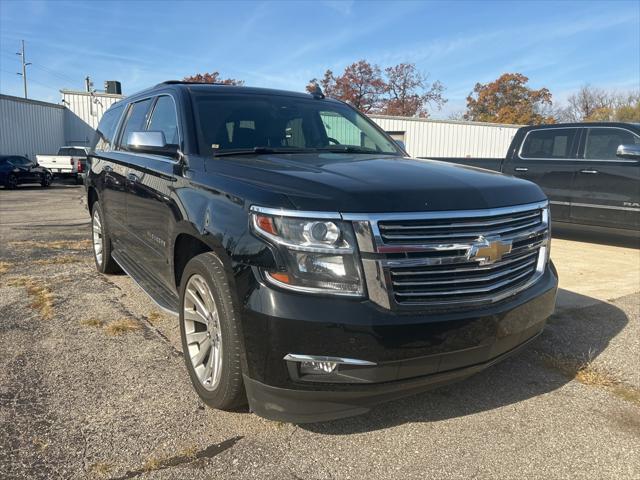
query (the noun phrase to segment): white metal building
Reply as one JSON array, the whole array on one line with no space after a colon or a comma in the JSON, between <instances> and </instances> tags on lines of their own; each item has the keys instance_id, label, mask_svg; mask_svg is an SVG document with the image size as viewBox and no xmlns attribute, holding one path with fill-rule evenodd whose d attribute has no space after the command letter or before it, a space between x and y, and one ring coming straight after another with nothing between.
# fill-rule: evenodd
<instances>
[{"instance_id":1,"label":"white metal building","mask_svg":"<svg viewBox=\"0 0 640 480\"><path fill-rule=\"evenodd\" d=\"M62 90L62 105L0 94L0 154L24 155L34 160L37 154L55 154L61 146L68 145L89 146L92 142L95 130L104 112L115 102L124 97L119 95Z\"/></svg>"},{"instance_id":2,"label":"white metal building","mask_svg":"<svg viewBox=\"0 0 640 480\"><path fill-rule=\"evenodd\" d=\"M65 144L65 110L64 106L34 100L30 100L6 95L0 95L0 154L8 154L25 155L34 160L36 154L49 153L55 153L59 147Z\"/></svg>"},{"instance_id":3,"label":"white metal building","mask_svg":"<svg viewBox=\"0 0 640 480\"><path fill-rule=\"evenodd\" d=\"M403 141L409 154L415 157L439 158L458 157L500 158L505 156L512 139L520 126L516 125L426 119L371 115L370 118L395 139Z\"/></svg>"},{"instance_id":4,"label":"white metal building","mask_svg":"<svg viewBox=\"0 0 640 480\"><path fill-rule=\"evenodd\" d=\"M104 113L111 105L124 97L120 95L92 92L81 91L61 90L62 98L62 103L67 109L67 114L65 117L65 136L66 144L86 146L90 144L98 124Z\"/></svg>"}]
</instances>

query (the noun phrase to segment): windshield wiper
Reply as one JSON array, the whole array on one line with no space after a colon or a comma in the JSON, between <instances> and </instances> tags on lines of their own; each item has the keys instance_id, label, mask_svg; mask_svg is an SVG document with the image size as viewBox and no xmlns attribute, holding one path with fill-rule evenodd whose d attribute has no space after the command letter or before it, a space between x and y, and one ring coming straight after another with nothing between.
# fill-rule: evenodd
<instances>
[{"instance_id":1,"label":"windshield wiper","mask_svg":"<svg viewBox=\"0 0 640 480\"><path fill-rule=\"evenodd\" d=\"M335 153L354 153L373 154L394 155L397 153L380 151L364 147L360 147L347 145L334 145L334 146L318 148L319 151Z\"/></svg>"},{"instance_id":2,"label":"windshield wiper","mask_svg":"<svg viewBox=\"0 0 640 480\"><path fill-rule=\"evenodd\" d=\"M247 155L263 154L284 153L303 153L315 151L315 149L287 148L275 148L263 146L258 146L248 149L227 149L220 151L214 150L213 155L216 157L224 156Z\"/></svg>"}]
</instances>

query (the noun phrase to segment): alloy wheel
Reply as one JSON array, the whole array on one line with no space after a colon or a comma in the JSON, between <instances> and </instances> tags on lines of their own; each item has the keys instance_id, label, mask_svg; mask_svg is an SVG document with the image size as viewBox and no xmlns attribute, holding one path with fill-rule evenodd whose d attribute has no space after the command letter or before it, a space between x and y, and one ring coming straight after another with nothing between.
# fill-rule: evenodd
<instances>
[{"instance_id":1,"label":"alloy wheel","mask_svg":"<svg viewBox=\"0 0 640 480\"><path fill-rule=\"evenodd\" d=\"M218 310L212 293L205 279L201 275L195 274L189 278L184 294L183 317L187 348L187 352L198 380L205 389L210 391L215 389L220 382L222 367L222 335Z\"/></svg>"},{"instance_id":2,"label":"alloy wheel","mask_svg":"<svg viewBox=\"0 0 640 480\"><path fill-rule=\"evenodd\" d=\"M93 244L95 257L97 262L101 267L103 258L103 244L104 240L103 235L102 224L99 212L97 208L94 211L92 218Z\"/></svg>"}]
</instances>

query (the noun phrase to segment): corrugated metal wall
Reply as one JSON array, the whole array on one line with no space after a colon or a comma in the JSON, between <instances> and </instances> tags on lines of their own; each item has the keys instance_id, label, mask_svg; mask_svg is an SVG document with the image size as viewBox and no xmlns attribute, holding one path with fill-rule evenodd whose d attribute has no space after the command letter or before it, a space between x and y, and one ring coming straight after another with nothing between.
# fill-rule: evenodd
<instances>
[{"instance_id":1,"label":"corrugated metal wall","mask_svg":"<svg viewBox=\"0 0 640 480\"><path fill-rule=\"evenodd\" d=\"M96 129L101 118L105 111L114 103L123 98L121 95L99 94L91 94L87 92L81 92L62 90L63 99L63 103L67 108L65 116L65 136L67 145L81 145L88 146L91 142Z\"/></svg>"},{"instance_id":2,"label":"corrugated metal wall","mask_svg":"<svg viewBox=\"0 0 640 480\"><path fill-rule=\"evenodd\" d=\"M415 157L473 157L496 158L506 156L509 145L519 126L515 125L487 124L472 122L445 121L371 115L370 118L386 131L404 133L404 140L408 153Z\"/></svg>"},{"instance_id":3,"label":"corrugated metal wall","mask_svg":"<svg viewBox=\"0 0 640 480\"><path fill-rule=\"evenodd\" d=\"M0 95L0 154L10 154L25 155L34 161L36 154L56 153L59 147L63 145L65 140L64 133L64 119L65 111L64 107L53 104L4 95Z\"/></svg>"}]
</instances>

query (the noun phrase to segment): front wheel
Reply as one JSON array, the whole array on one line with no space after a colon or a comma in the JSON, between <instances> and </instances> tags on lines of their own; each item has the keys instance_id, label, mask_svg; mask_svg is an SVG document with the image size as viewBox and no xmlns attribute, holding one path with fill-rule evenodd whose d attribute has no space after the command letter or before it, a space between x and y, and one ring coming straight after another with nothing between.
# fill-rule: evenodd
<instances>
[{"instance_id":1,"label":"front wheel","mask_svg":"<svg viewBox=\"0 0 640 480\"><path fill-rule=\"evenodd\" d=\"M42 174L41 182L41 186L45 188L50 186L52 181L52 179L51 174L45 173Z\"/></svg>"},{"instance_id":2,"label":"front wheel","mask_svg":"<svg viewBox=\"0 0 640 480\"><path fill-rule=\"evenodd\" d=\"M180 291L180 327L185 363L195 390L203 402L213 408L226 410L236 408L246 403L246 398L242 379L241 360L243 349L238 328L238 323L225 270L221 261L212 251L197 256L190 260L183 273Z\"/></svg>"}]
</instances>

